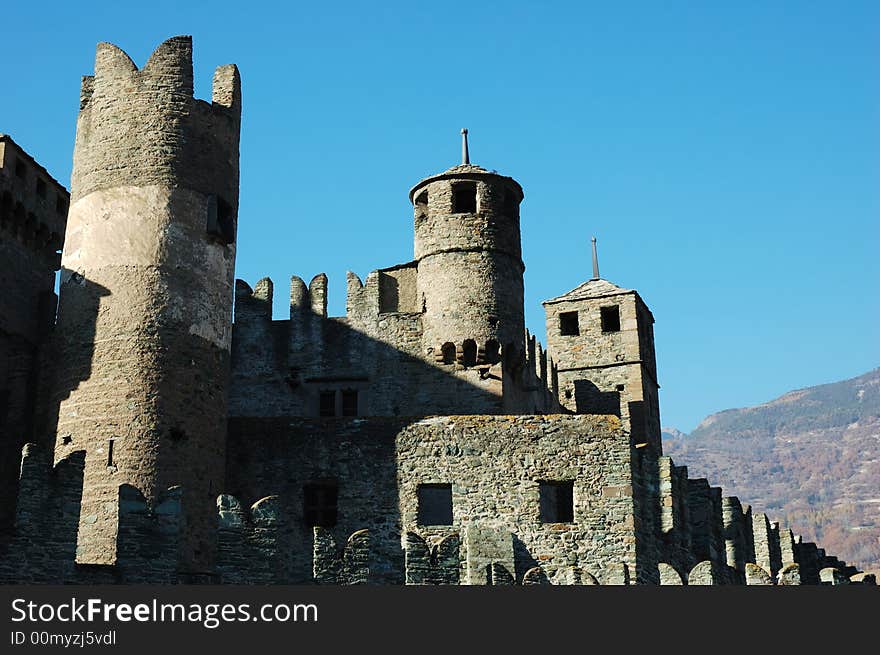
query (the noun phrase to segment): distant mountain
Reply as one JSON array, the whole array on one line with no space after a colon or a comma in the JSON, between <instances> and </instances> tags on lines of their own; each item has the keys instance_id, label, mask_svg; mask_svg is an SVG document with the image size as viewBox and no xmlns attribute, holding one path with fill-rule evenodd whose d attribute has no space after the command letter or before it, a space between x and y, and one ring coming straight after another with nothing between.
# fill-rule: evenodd
<instances>
[{"instance_id":1,"label":"distant mountain","mask_svg":"<svg viewBox=\"0 0 880 655\"><path fill-rule=\"evenodd\" d=\"M687 434L674 427L663 427L661 432L662 439L682 439L687 437Z\"/></svg>"},{"instance_id":2,"label":"distant mountain","mask_svg":"<svg viewBox=\"0 0 880 655\"><path fill-rule=\"evenodd\" d=\"M679 465L687 465L690 477L707 477L711 484L722 487L726 495L734 495L775 520L781 521L806 540L815 541L829 552L863 569L880 569L880 368L849 380L792 391L772 401L754 407L726 410L707 417L688 436L674 429L664 429L663 450Z\"/></svg>"}]
</instances>

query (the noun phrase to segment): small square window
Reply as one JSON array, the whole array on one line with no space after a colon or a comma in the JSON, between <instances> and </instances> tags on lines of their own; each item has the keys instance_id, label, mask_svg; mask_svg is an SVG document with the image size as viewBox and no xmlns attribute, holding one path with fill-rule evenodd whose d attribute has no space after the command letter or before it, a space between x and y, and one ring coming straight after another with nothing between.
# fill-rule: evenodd
<instances>
[{"instance_id":1,"label":"small square window","mask_svg":"<svg viewBox=\"0 0 880 655\"><path fill-rule=\"evenodd\" d=\"M579 329L578 312L574 311L575 312L565 312L559 314L559 333L563 336L575 336L580 334Z\"/></svg>"},{"instance_id":2,"label":"small square window","mask_svg":"<svg viewBox=\"0 0 880 655\"><path fill-rule=\"evenodd\" d=\"M321 391L319 394L319 416L324 417L331 417L336 415L336 392L331 390L332 391Z\"/></svg>"},{"instance_id":3,"label":"small square window","mask_svg":"<svg viewBox=\"0 0 880 655\"><path fill-rule=\"evenodd\" d=\"M342 416L358 416L358 390L344 390L341 392L342 408Z\"/></svg>"},{"instance_id":4,"label":"small square window","mask_svg":"<svg viewBox=\"0 0 880 655\"><path fill-rule=\"evenodd\" d=\"M453 525L453 514L451 484L423 484L418 487L417 493L418 497L418 524L423 525Z\"/></svg>"},{"instance_id":5,"label":"small square window","mask_svg":"<svg viewBox=\"0 0 880 655\"><path fill-rule=\"evenodd\" d=\"M573 481L548 481L539 483L540 522L545 523L566 523L573 522Z\"/></svg>"},{"instance_id":6,"label":"small square window","mask_svg":"<svg viewBox=\"0 0 880 655\"><path fill-rule=\"evenodd\" d=\"M475 183L460 183L453 186L453 209L453 213L476 213L477 209L477 189Z\"/></svg>"},{"instance_id":7,"label":"small square window","mask_svg":"<svg viewBox=\"0 0 880 655\"><path fill-rule=\"evenodd\" d=\"M616 306L601 307L601 324L603 332L613 332L620 331L620 324L619 307L615 305Z\"/></svg>"},{"instance_id":8,"label":"small square window","mask_svg":"<svg viewBox=\"0 0 880 655\"><path fill-rule=\"evenodd\" d=\"M323 481L303 485L303 516L307 527L332 527L336 525L337 517L338 485L335 481Z\"/></svg>"}]
</instances>

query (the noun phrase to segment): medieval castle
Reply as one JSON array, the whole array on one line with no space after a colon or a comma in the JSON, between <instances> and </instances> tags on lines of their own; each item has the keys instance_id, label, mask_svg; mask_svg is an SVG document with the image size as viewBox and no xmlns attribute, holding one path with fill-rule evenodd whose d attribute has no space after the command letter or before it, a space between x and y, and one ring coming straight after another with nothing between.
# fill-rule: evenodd
<instances>
[{"instance_id":1,"label":"medieval castle","mask_svg":"<svg viewBox=\"0 0 880 655\"><path fill-rule=\"evenodd\" d=\"M874 578L847 565L674 463L662 455L652 313L638 293L600 278L594 258L594 278L546 302L547 349L525 331L520 226L521 186L511 178L470 164L464 135L462 163L418 182L408 193L414 209L414 259L349 279L346 316L327 316L327 276L290 280L289 320L272 320L273 282L235 280L241 84L235 65L216 69L211 102L193 99L192 39L177 36L160 45L140 70L120 48L98 44L94 75L83 77L70 194L11 138L0 134L0 259L4 292L0 303L0 580L21 583L186 582L328 584L872 584Z\"/></svg>"}]
</instances>

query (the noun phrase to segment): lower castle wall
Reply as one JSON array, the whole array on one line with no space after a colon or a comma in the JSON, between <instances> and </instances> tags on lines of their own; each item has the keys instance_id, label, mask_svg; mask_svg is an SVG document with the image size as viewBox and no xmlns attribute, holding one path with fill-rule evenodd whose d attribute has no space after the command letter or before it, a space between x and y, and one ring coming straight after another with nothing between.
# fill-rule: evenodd
<instances>
[{"instance_id":1,"label":"lower castle wall","mask_svg":"<svg viewBox=\"0 0 880 655\"><path fill-rule=\"evenodd\" d=\"M510 545L510 562L497 560L518 583L531 568L577 567L600 576L616 564L626 564L635 580L638 550L630 442L613 417L557 416L462 416L413 419L230 419L228 491L246 506L268 495L278 495L284 527L279 530L279 576L290 583L311 581L313 533L303 520L303 483L314 481L338 480L337 523L330 531L339 545L355 532L367 528L375 563L370 572L372 582L403 584L405 532L413 532L432 542L454 534L461 535L460 579L479 574L469 570L465 534L478 530L490 532ZM418 523L418 484L451 483L453 519L452 526L425 526ZM539 514L539 481L573 481L574 521L570 523L542 523Z\"/></svg>"},{"instance_id":2,"label":"lower castle wall","mask_svg":"<svg viewBox=\"0 0 880 655\"><path fill-rule=\"evenodd\" d=\"M650 449L633 444L615 417L552 415L544 416L458 416L415 419L234 419L230 421L228 489L216 499L217 563L212 570L192 573L182 557L188 531L185 488L168 488L151 501L137 488L121 484L117 490L116 562L106 565L76 564L76 540L83 493L84 451L73 452L53 466L50 450L31 444L24 448L14 537L0 551L0 583L226 583L249 584L298 583L337 584L723 584L874 584L872 579L759 515L730 498L724 499L703 480L687 480L687 471L667 458L652 461ZM336 482L336 525L312 528L305 520L303 484ZM572 481L574 516L570 522L542 522L540 482ZM421 525L417 488L425 484L449 484L452 518L448 525Z\"/></svg>"}]
</instances>

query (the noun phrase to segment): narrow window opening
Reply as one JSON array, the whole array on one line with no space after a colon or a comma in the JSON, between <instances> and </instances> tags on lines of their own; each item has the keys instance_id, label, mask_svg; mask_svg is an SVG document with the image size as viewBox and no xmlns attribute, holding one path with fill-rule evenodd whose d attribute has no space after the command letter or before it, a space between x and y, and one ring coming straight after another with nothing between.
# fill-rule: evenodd
<instances>
[{"instance_id":1,"label":"narrow window opening","mask_svg":"<svg viewBox=\"0 0 880 655\"><path fill-rule=\"evenodd\" d=\"M342 416L358 416L358 391L349 389L341 391L342 409Z\"/></svg>"},{"instance_id":2,"label":"narrow window opening","mask_svg":"<svg viewBox=\"0 0 880 655\"><path fill-rule=\"evenodd\" d=\"M503 208L504 214L510 218L518 218L519 212L519 199L513 191L508 191L505 196Z\"/></svg>"},{"instance_id":3,"label":"narrow window opening","mask_svg":"<svg viewBox=\"0 0 880 655\"><path fill-rule=\"evenodd\" d=\"M428 203L428 192L429 191L425 190L416 197L416 204L422 206L427 207Z\"/></svg>"},{"instance_id":4,"label":"narrow window opening","mask_svg":"<svg viewBox=\"0 0 880 655\"><path fill-rule=\"evenodd\" d=\"M23 161L19 159L16 159L15 171L15 175L19 178L24 179L26 175L26 167Z\"/></svg>"},{"instance_id":5,"label":"narrow window opening","mask_svg":"<svg viewBox=\"0 0 880 655\"><path fill-rule=\"evenodd\" d=\"M0 220L6 221L10 219L12 215L13 209L12 210L13 204L11 195L8 191L3 193L2 198L0 201Z\"/></svg>"},{"instance_id":6,"label":"narrow window opening","mask_svg":"<svg viewBox=\"0 0 880 655\"><path fill-rule=\"evenodd\" d=\"M616 385L616 390L619 391L619 392L624 390L625 386L624 384L620 384Z\"/></svg>"},{"instance_id":7,"label":"narrow window opening","mask_svg":"<svg viewBox=\"0 0 880 655\"><path fill-rule=\"evenodd\" d=\"M68 434L69 435L63 435L62 440L62 444L65 445L70 445L72 442L72 436Z\"/></svg>"},{"instance_id":8,"label":"narrow window opening","mask_svg":"<svg viewBox=\"0 0 880 655\"><path fill-rule=\"evenodd\" d=\"M601 324L603 332L613 332L620 331L620 324L619 307L615 305L615 306L602 307L600 310L601 314Z\"/></svg>"},{"instance_id":9,"label":"narrow window opening","mask_svg":"<svg viewBox=\"0 0 880 655\"><path fill-rule=\"evenodd\" d=\"M234 241L235 227L232 207L223 199L213 195L208 197L207 212L207 224L206 228L209 235L215 237L221 242L228 245Z\"/></svg>"},{"instance_id":10,"label":"narrow window opening","mask_svg":"<svg viewBox=\"0 0 880 655\"><path fill-rule=\"evenodd\" d=\"M477 189L475 183L461 183L453 185L453 213L476 213L477 209Z\"/></svg>"},{"instance_id":11,"label":"narrow window opening","mask_svg":"<svg viewBox=\"0 0 880 655\"><path fill-rule=\"evenodd\" d=\"M107 462L107 466L114 466L114 461L113 457L114 453L114 439L108 440Z\"/></svg>"},{"instance_id":12,"label":"narrow window opening","mask_svg":"<svg viewBox=\"0 0 880 655\"><path fill-rule=\"evenodd\" d=\"M485 349L485 357L488 364L494 365L500 361L500 344L495 339L491 339L486 342Z\"/></svg>"},{"instance_id":13,"label":"narrow window opening","mask_svg":"<svg viewBox=\"0 0 880 655\"><path fill-rule=\"evenodd\" d=\"M307 527L332 527L336 525L337 519L338 486L336 481L322 481L303 485L303 516Z\"/></svg>"},{"instance_id":14,"label":"narrow window opening","mask_svg":"<svg viewBox=\"0 0 880 655\"><path fill-rule=\"evenodd\" d=\"M476 366L477 360L477 347L476 342L472 339L468 339L463 342L462 349L462 364L466 367Z\"/></svg>"},{"instance_id":15,"label":"narrow window opening","mask_svg":"<svg viewBox=\"0 0 880 655\"><path fill-rule=\"evenodd\" d=\"M453 513L451 484L420 484L417 489L418 501L418 524L423 525L453 525Z\"/></svg>"},{"instance_id":16,"label":"narrow window opening","mask_svg":"<svg viewBox=\"0 0 880 655\"><path fill-rule=\"evenodd\" d=\"M442 362L445 364L454 364L456 355L456 348L454 343L447 342L442 345L441 349L442 357Z\"/></svg>"},{"instance_id":17,"label":"narrow window opening","mask_svg":"<svg viewBox=\"0 0 880 655\"><path fill-rule=\"evenodd\" d=\"M321 391L319 394L319 416L324 417L330 417L335 416L335 405L336 395L335 391L332 390L328 391Z\"/></svg>"},{"instance_id":18,"label":"narrow window opening","mask_svg":"<svg viewBox=\"0 0 880 655\"><path fill-rule=\"evenodd\" d=\"M3 425L6 421L9 411L9 405L10 391L7 389L2 389L0 392L0 425Z\"/></svg>"},{"instance_id":19,"label":"narrow window opening","mask_svg":"<svg viewBox=\"0 0 880 655\"><path fill-rule=\"evenodd\" d=\"M573 510L573 481L548 481L539 483L540 522L545 523L568 523L574 521Z\"/></svg>"},{"instance_id":20,"label":"narrow window opening","mask_svg":"<svg viewBox=\"0 0 880 655\"><path fill-rule=\"evenodd\" d=\"M575 336L580 334L579 329L579 325L578 312L574 311L575 312L565 312L559 314L559 332L561 336Z\"/></svg>"},{"instance_id":21,"label":"narrow window opening","mask_svg":"<svg viewBox=\"0 0 880 655\"><path fill-rule=\"evenodd\" d=\"M37 178L36 185L36 193L39 197L44 198L46 197L46 182L41 178Z\"/></svg>"}]
</instances>

